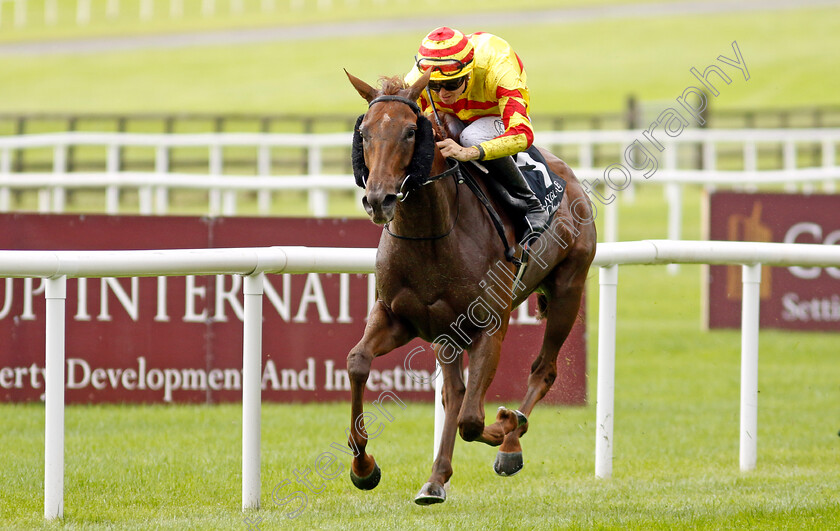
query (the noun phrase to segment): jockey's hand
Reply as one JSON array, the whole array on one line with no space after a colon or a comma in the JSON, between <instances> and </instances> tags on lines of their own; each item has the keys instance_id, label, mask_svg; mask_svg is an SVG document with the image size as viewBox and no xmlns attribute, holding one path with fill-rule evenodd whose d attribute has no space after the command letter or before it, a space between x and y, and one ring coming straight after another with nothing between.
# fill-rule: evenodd
<instances>
[{"instance_id":1,"label":"jockey's hand","mask_svg":"<svg viewBox=\"0 0 840 531\"><path fill-rule=\"evenodd\" d=\"M464 162L478 159L480 155L480 150L476 147L464 147L455 142L454 140L448 138L436 143L436 144L444 157L451 158Z\"/></svg>"}]
</instances>

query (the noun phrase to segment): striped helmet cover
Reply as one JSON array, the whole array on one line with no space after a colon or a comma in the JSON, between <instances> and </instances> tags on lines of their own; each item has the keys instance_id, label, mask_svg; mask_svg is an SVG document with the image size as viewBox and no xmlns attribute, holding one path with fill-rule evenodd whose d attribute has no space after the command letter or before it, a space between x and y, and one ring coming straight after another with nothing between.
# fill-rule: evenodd
<instances>
[{"instance_id":1,"label":"striped helmet cover","mask_svg":"<svg viewBox=\"0 0 840 531\"><path fill-rule=\"evenodd\" d=\"M433 68L431 79L437 81L450 79L468 74L472 71L473 67L474 48L468 37L459 31L445 26L434 30L425 37L419 49L416 59L417 66L423 73L430 68Z\"/></svg>"}]
</instances>

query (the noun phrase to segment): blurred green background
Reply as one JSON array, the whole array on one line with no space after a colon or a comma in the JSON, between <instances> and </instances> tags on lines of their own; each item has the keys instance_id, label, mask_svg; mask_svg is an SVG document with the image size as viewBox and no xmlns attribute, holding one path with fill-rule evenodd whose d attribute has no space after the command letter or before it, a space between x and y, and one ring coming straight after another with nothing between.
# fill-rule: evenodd
<instances>
[{"instance_id":1,"label":"blurred green background","mask_svg":"<svg viewBox=\"0 0 840 531\"><path fill-rule=\"evenodd\" d=\"M319 10L317 1L279 2L273 14L262 13L259 0L242 0L243 13L231 14L229 1L216 0L216 16L201 17L199 0L185 0L183 16L173 19L168 14L169 1L156 0L153 19L139 19L140 0L123 0L118 18L105 19L106 0L93 0L92 11L100 14L84 26L76 25L72 2L63 2L55 27L44 26L42 14L30 13L27 27L15 28L10 2L3 3L0 45L0 112L86 111L93 112L166 112L351 113L363 109L362 103L344 79L343 68L366 80L407 72L422 36L437 25L450 24L464 31L493 31L509 41L525 62L532 91L532 114L622 110L629 93L644 101L672 100L696 81L689 72L691 66L703 70L721 55L734 58L731 43L737 40L751 76L748 82L736 70L726 67L733 80L711 104L716 108L759 108L840 104L840 71L837 67L837 51L840 47L840 7L740 11L737 7L761 2L716 3L720 11L704 14L685 8L685 14L640 15L616 13L606 8L627 8L626 2L525 1L517 3L516 18L505 14L510 2L478 2L338 0ZM118 51L125 39L214 31L218 44ZM12 46L46 40L74 40L100 38L95 52L26 54ZM229 43L231 29L253 35L259 28L311 29L290 40L249 44ZM32 9L45 0L29 0ZM662 1L658 5L687 5Z\"/></svg>"}]
</instances>

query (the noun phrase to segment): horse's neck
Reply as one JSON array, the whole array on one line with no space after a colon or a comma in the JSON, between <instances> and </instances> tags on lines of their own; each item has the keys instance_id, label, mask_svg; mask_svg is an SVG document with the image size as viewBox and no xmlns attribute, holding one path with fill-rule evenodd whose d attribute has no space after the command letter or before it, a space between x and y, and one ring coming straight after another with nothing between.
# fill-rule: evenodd
<instances>
[{"instance_id":1,"label":"horse's neck","mask_svg":"<svg viewBox=\"0 0 840 531\"><path fill-rule=\"evenodd\" d=\"M404 203L398 207L393 221L390 226L393 233L411 237L419 237L432 238L447 233L453 226L457 212L457 207L455 199L455 188L452 177L445 177L412 191ZM436 150L435 160L431 171L432 175L437 175L448 169L445 159Z\"/></svg>"}]
</instances>

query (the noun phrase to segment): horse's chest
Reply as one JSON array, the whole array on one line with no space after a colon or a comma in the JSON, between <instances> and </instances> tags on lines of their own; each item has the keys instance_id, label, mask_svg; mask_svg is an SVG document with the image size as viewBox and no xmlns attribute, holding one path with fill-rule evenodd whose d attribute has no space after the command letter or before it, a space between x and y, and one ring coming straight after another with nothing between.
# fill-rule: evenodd
<instances>
[{"instance_id":1,"label":"horse's chest","mask_svg":"<svg viewBox=\"0 0 840 531\"><path fill-rule=\"evenodd\" d=\"M434 300L420 299L417 294L409 290L403 290L390 301L390 307L393 313L414 326L420 336L429 339L436 336L445 331L447 323L453 320L454 312L451 302L442 297Z\"/></svg>"},{"instance_id":2,"label":"horse's chest","mask_svg":"<svg viewBox=\"0 0 840 531\"><path fill-rule=\"evenodd\" d=\"M411 321L428 319L431 313L431 309L440 306L442 302L441 293L428 289L428 286L419 289L408 285L380 285L379 290L380 298L391 308L393 312L403 318Z\"/></svg>"},{"instance_id":3,"label":"horse's chest","mask_svg":"<svg viewBox=\"0 0 840 531\"><path fill-rule=\"evenodd\" d=\"M462 305L463 293L433 276L426 275L422 278L415 279L408 281L404 278L397 280L384 276L378 284L379 296L391 309L393 313L414 326L421 337L434 337L447 331L449 326L457 317Z\"/></svg>"}]
</instances>

